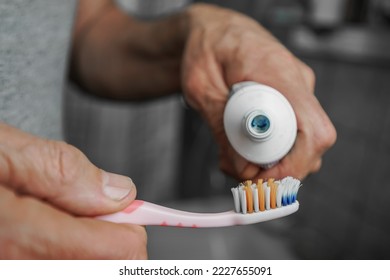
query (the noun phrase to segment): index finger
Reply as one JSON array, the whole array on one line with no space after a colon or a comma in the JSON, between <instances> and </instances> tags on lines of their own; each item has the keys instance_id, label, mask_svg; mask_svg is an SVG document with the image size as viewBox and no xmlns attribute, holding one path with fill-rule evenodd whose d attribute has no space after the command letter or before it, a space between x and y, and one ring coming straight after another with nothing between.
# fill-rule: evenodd
<instances>
[{"instance_id":1,"label":"index finger","mask_svg":"<svg viewBox=\"0 0 390 280\"><path fill-rule=\"evenodd\" d=\"M90 218L78 218L61 211L44 202L28 196L19 196L4 186L0 184L0 241L1 247L0 258L7 259L142 259L146 258L146 234L144 228L140 226L116 224L101 221Z\"/></svg>"}]
</instances>

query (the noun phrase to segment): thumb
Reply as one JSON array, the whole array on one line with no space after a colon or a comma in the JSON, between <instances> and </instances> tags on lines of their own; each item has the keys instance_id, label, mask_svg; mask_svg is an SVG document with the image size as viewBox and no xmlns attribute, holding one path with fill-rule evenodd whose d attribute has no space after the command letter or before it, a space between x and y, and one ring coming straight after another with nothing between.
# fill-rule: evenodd
<instances>
[{"instance_id":1,"label":"thumb","mask_svg":"<svg viewBox=\"0 0 390 280\"><path fill-rule=\"evenodd\" d=\"M136 197L136 187L130 178L104 171L94 166L80 150L63 142L52 141L38 138L15 129L7 127L7 141L1 141L0 146L0 182L17 192L23 194L28 194L46 201L66 211L76 215L91 216L111 213L125 208ZM2 127L0 125L0 136L3 136L1 132Z\"/></svg>"}]
</instances>

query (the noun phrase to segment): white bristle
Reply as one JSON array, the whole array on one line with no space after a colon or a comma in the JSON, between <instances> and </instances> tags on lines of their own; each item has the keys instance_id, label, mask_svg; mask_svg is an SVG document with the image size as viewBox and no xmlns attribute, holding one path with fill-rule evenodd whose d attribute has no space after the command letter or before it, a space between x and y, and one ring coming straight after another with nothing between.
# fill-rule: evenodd
<instances>
[{"instance_id":1,"label":"white bristle","mask_svg":"<svg viewBox=\"0 0 390 280\"><path fill-rule=\"evenodd\" d=\"M244 214L248 213L247 212L246 194L246 193L243 187L242 186L239 190L240 197L241 211Z\"/></svg>"},{"instance_id":2,"label":"white bristle","mask_svg":"<svg viewBox=\"0 0 390 280\"><path fill-rule=\"evenodd\" d=\"M299 189L301 185L300 181L295 179L293 189L293 193L296 195L297 194Z\"/></svg>"},{"instance_id":3,"label":"white bristle","mask_svg":"<svg viewBox=\"0 0 390 280\"><path fill-rule=\"evenodd\" d=\"M235 188L231 188L231 189L233 196L234 204L234 208L235 212L239 213L240 211L240 205L239 192L237 187Z\"/></svg>"},{"instance_id":4,"label":"white bristle","mask_svg":"<svg viewBox=\"0 0 390 280\"><path fill-rule=\"evenodd\" d=\"M265 190L265 206L266 210L267 210L271 209L270 204L270 187L267 186Z\"/></svg>"},{"instance_id":5,"label":"white bristle","mask_svg":"<svg viewBox=\"0 0 390 280\"><path fill-rule=\"evenodd\" d=\"M255 184L254 184L250 187L252 188L253 198L254 211L257 212L259 212L259 205L258 192L257 188Z\"/></svg>"},{"instance_id":6,"label":"white bristle","mask_svg":"<svg viewBox=\"0 0 390 280\"><path fill-rule=\"evenodd\" d=\"M292 193L292 185L291 184L287 186L287 192L286 192L288 197L291 197Z\"/></svg>"}]
</instances>

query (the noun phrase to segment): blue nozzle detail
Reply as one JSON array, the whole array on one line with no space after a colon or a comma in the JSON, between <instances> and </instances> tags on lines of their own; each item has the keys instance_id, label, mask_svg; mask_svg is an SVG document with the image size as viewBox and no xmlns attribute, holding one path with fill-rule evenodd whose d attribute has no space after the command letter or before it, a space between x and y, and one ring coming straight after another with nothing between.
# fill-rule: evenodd
<instances>
[{"instance_id":1,"label":"blue nozzle detail","mask_svg":"<svg viewBox=\"0 0 390 280\"><path fill-rule=\"evenodd\" d=\"M258 115L254 117L251 122L251 127L255 132L259 133L263 133L267 132L270 127L270 122L269 118L263 115Z\"/></svg>"}]
</instances>

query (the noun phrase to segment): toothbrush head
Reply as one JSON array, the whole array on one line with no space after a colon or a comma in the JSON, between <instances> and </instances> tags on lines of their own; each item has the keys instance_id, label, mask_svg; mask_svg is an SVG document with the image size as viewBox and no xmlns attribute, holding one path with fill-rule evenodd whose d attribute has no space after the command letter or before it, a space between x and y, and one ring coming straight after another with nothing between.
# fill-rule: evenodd
<instances>
[{"instance_id":1,"label":"toothbrush head","mask_svg":"<svg viewBox=\"0 0 390 280\"><path fill-rule=\"evenodd\" d=\"M249 180L239 184L237 187L231 188L234 202L234 209L236 213L248 214L279 208L290 205L296 202L297 195L298 191L301 186L301 182L299 180L292 177L287 177L283 179L275 181L274 179L269 179L265 182L261 179L258 180L256 184Z\"/></svg>"}]
</instances>

